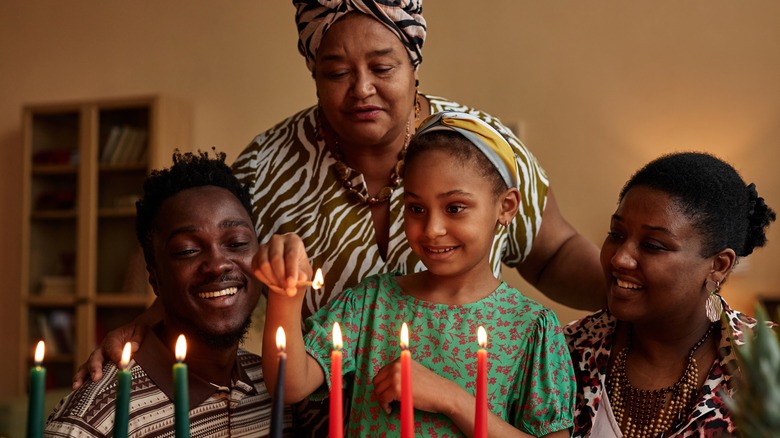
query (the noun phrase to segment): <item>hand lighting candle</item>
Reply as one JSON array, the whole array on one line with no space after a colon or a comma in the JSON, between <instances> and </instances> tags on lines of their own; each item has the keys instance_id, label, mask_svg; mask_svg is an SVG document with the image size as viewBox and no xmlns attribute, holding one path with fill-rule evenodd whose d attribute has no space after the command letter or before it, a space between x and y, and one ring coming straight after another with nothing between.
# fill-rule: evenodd
<instances>
[{"instance_id":1,"label":"hand lighting candle","mask_svg":"<svg viewBox=\"0 0 780 438\"><path fill-rule=\"evenodd\" d=\"M284 393L285 371L286 355L285 351L286 343L285 333L282 327L279 327L276 334L276 344L279 351L278 356L278 363L277 382L275 394L273 399L271 425L270 436L273 438L279 438L282 436L284 415Z\"/></svg>"},{"instance_id":2,"label":"hand lighting candle","mask_svg":"<svg viewBox=\"0 0 780 438\"><path fill-rule=\"evenodd\" d=\"M407 325L403 323L401 331L400 344L402 350L400 358L401 368L401 438L410 438L414 437L414 422L412 389L411 362L411 355L408 348L409 344L409 337Z\"/></svg>"},{"instance_id":3,"label":"hand lighting candle","mask_svg":"<svg viewBox=\"0 0 780 438\"><path fill-rule=\"evenodd\" d=\"M184 335L179 335L176 343L175 352L177 363L173 365L174 398L175 430L175 434L176 438L189 438L190 434L189 413L188 376L187 365L183 362L186 355L186 340Z\"/></svg>"},{"instance_id":4,"label":"hand lighting candle","mask_svg":"<svg viewBox=\"0 0 780 438\"><path fill-rule=\"evenodd\" d=\"M329 438L341 438L343 435L343 421L342 380L342 354L341 350L343 345L340 325L336 321L333 326L333 347L331 361L331 382L330 399L329 404L330 408L329 423Z\"/></svg>"},{"instance_id":5,"label":"hand lighting candle","mask_svg":"<svg viewBox=\"0 0 780 438\"><path fill-rule=\"evenodd\" d=\"M487 344L487 335L485 330L482 326L478 326L478 344L480 348L477 353L477 371L476 394L475 420L474 425L474 438L487 438L488 434L487 415L488 410L487 405L487 358L488 356L486 348Z\"/></svg>"},{"instance_id":6,"label":"hand lighting candle","mask_svg":"<svg viewBox=\"0 0 780 438\"><path fill-rule=\"evenodd\" d=\"M131 385L131 373L128 367L130 361L131 351L131 345L128 341L124 347L119 367L117 371L117 393L115 411L114 434L114 438L125 438L128 436L129 404Z\"/></svg>"},{"instance_id":7,"label":"hand lighting candle","mask_svg":"<svg viewBox=\"0 0 780 438\"><path fill-rule=\"evenodd\" d=\"M34 358L35 364L30 370L30 379L29 398L27 428L27 438L37 438L42 437L43 433L44 419L43 420L45 382L46 370L42 365L45 348L44 341L39 341L36 348Z\"/></svg>"}]
</instances>

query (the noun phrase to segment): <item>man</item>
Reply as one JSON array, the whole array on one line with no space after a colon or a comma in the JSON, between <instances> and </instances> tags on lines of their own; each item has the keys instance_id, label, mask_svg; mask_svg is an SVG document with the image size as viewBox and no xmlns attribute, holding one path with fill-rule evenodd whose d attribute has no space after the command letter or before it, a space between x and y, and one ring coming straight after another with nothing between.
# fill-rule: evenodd
<instances>
[{"instance_id":1,"label":"man","mask_svg":"<svg viewBox=\"0 0 780 438\"><path fill-rule=\"evenodd\" d=\"M190 430L192 437L254 437L267 435L270 429L271 401L263 379L260 357L239 348L260 295L259 284L251 272L251 261L257 250L257 240L251 218L248 190L238 182L225 162L225 153L219 153L212 160L207 153L183 154L176 151L171 168L152 172L145 182L143 198L137 202L136 234L143 249L150 283L156 295L162 321L152 326L133 356L129 422L129 435L139 437L173 436L174 427L172 366L175 361L173 350L178 334L184 334L187 341L186 362L189 368ZM116 365L104 365L102 378L81 387L66 397L48 420L45 436L112 436L116 398Z\"/></svg>"}]
</instances>

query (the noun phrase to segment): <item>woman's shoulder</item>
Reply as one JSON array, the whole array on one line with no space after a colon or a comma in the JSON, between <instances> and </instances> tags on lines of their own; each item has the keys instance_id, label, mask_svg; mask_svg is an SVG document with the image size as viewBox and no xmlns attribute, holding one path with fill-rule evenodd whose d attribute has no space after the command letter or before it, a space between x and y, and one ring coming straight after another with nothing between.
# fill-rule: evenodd
<instances>
[{"instance_id":1,"label":"woman's shoulder","mask_svg":"<svg viewBox=\"0 0 780 438\"><path fill-rule=\"evenodd\" d=\"M570 346L573 348L591 346L605 338L615 330L617 320L605 309L596 312L568 324L564 328L564 333Z\"/></svg>"},{"instance_id":2,"label":"woman's shoulder","mask_svg":"<svg viewBox=\"0 0 780 438\"><path fill-rule=\"evenodd\" d=\"M309 107L298 112L290 116L279 122L270 128L256 135L240 154L236 160L237 163L252 159L257 159L258 155L265 151L271 146L281 149L285 146L293 146L297 144L302 144L300 138L307 138L307 143L314 143L314 128L316 124L316 107Z\"/></svg>"}]
</instances>

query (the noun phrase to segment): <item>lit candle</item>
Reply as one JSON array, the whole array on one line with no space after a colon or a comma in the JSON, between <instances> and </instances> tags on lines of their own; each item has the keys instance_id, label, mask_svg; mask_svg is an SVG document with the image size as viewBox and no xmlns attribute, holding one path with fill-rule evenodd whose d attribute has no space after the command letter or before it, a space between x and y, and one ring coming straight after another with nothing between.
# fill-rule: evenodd
<instances>
[{"instance_id":1,"label":"lit candle","mask_svg":"<svg viewBox=\"0 0 780 438\"><path fill-rule=\"evenodd\" d=\"M186 355L186 340L184 335L179 335L175 348L175 354L177 361L173 366L174 398L175 432L176 438L189 438L190 434L189 413L188 378L187 369L187 365L183 362Z\"/></svg>"},{"instance_id":2,"label":"lit candle","mask_svg":"<svg viewBox=\"0 0 780 438\"><path fill-rule=\"evenodd\" d=\"M342 336L339 324L336 321L333 326L333 348L331 356L331 386L330 395L329 438L341 438L343 435L343 414L342 410L343 406L342 397L342 354L341 350L343 345L342 340Z\"/></svg>"},{"instance_id":3,"label":"lit candle","mask_svg":"<svg viewBox=\"0 0 780 438\"><path fill-rule=\"evenodd\" d=\"M285 370L286 355L285 351L286 341L285 334L283 328L279 327L276 334L276 344L279 351L278 356L278 362L277 383L272 408L271 428L270 433L272 438L277 438L282 437L284 416L284 392Z\"/></svg>"},{"instance_id":4,"label":"lit candle","mask_svg":"<svg viewBox=\"0 0 780 438\"><path fill-rule=\"evenodd\" d=\"M131 351L131 345L128 341L124 347L119 367L117 371L117 393L115 411L114 438L124 438L128 436L129 406L131 383L131 373L128 367L130 361Z\"/></svg>"},{"instance_id":5,"label":"lit candle","mask_svg":"<svg viewBox=\"0 0 780 438\"><path fill-rule=\"evenodd\" d=\"M401 438L410 438L414 437L414 423L411 366L411 355L408 348L409 344L408 328L404 321L401 331L400 344L402 350L400 358L401 366Z\"/></svg>"},{"instance_id":6,"label":"lit candle","mask_svg":"<svg viewBox=\"0 0 780 438\"><path fill-rule=\"evenodd\" d=\"M27 432L27 438L34 438L42 437L44 422L43 416L44 406L44 396L46 369L42 365L45 348L43 341L39 341L36 348L34 358L35 363L30 372L30 381Z\"/></svg>"},{"instance_id":7,"label":"lit candle","mask_svg":"<svg viewBox=\"0 0 780 438\"><path fill-rule=\"evenodd\" d=\"M479 348L477 354L477 371L476 394L475 419L474 426L474 438L487 438L488 434L487 414L488 410L487 403L487 362L488 354L486 349L487 343L487 335L485 329L479 325L477 335Z\"/></svg>"}]
</instances>

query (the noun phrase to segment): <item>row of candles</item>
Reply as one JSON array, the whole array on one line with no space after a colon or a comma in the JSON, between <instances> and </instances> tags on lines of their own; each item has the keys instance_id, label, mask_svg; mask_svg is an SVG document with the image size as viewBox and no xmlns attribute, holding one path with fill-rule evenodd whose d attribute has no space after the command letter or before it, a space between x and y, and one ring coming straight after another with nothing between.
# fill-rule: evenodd
<instances>
[{"instance_id":1,"label":"row of candles","mask_svg":"<svg viewBox=\"0 0 780 438\"><path fill-rule=\"evenodd\" d=\"M188 373L187 366L184 362L186 355L186 340L183 334L177 338L175 349L176 362L173 366L175 437L180 438L190 438L188 383ZM43 436L44 424L44 396L46 369L42 365L44 356L45 346L44 341L39 341L34 357L35 364L30 371L30 389L28 403L27 438L39 438ZM131 353L131 346L129 342L124 346L120 363L117 372L117 385L113 437L118 438L126 438L128 435L130 395L131 389L131 372L129 368Z\"/></svg>"},{"instance_id":2,"label":"row of candles","mask_svg":"<svg viewBox=\"0 0 780 438\"><path fill-rule=\"evenodd\" d=\"M176 342L175 353L177 361L173 366L175 437L180 438L190 438L187 364L183 363L186 355L186 339L181 334ZM329 437L339 438L343 436L342 363L342 334L338 323L333 324L333 347L331 355L331 376ZM30 372L30 391L28 413L28 438L38 438L43 436L44 386L46 370L42 365L44 353L44 344L41 340L36 348L35 363ZM411 354L409 350L409 337L407 325L403 322L400 338L401 353L400 357L401 369L401 438L410 438L414 436L414 423L411 366ZM487 438L487 334L481 325L478 329L477 373L474 438ZM126 343L117 374L117 392L115 412L114 437L123 438L128 436L129 404L131 385L131 374L128 368L130 360L130 344ZM282 436L284 415L284 387L286 356L285 349L286 341L284 331L280 326L275 337L278 351L278 363L277 384L272 409L271 434L273 438Z\"/></svg>"},{"instance_id":3,"label":"row of candles","mask_svg":"<svg viewBox=\"0 0 780 438\"><path fill-rule=\"evenodd\" d=\"M331 385L329 401L329 437L342 438L343 434L342 348L343 344L340 326L337 321L333 326L333 348L331 352ZM409 349L409 337L407 324L403 322L400 337L400 345L402 350L400 355L401 373L400 427L401 438L414 438L414 414L412 384L412 361ZM478 326L477 374L475 404L474 438L488 438L487 358L487 335L484 327ZM284 390L286 355L285 351L286 341L283 328L279 327L276 334L276 344L279 351L278 358L277 387L273 399L271 433L272 438L281 437L284 406Z\"/></svg>"}]
</instances>

